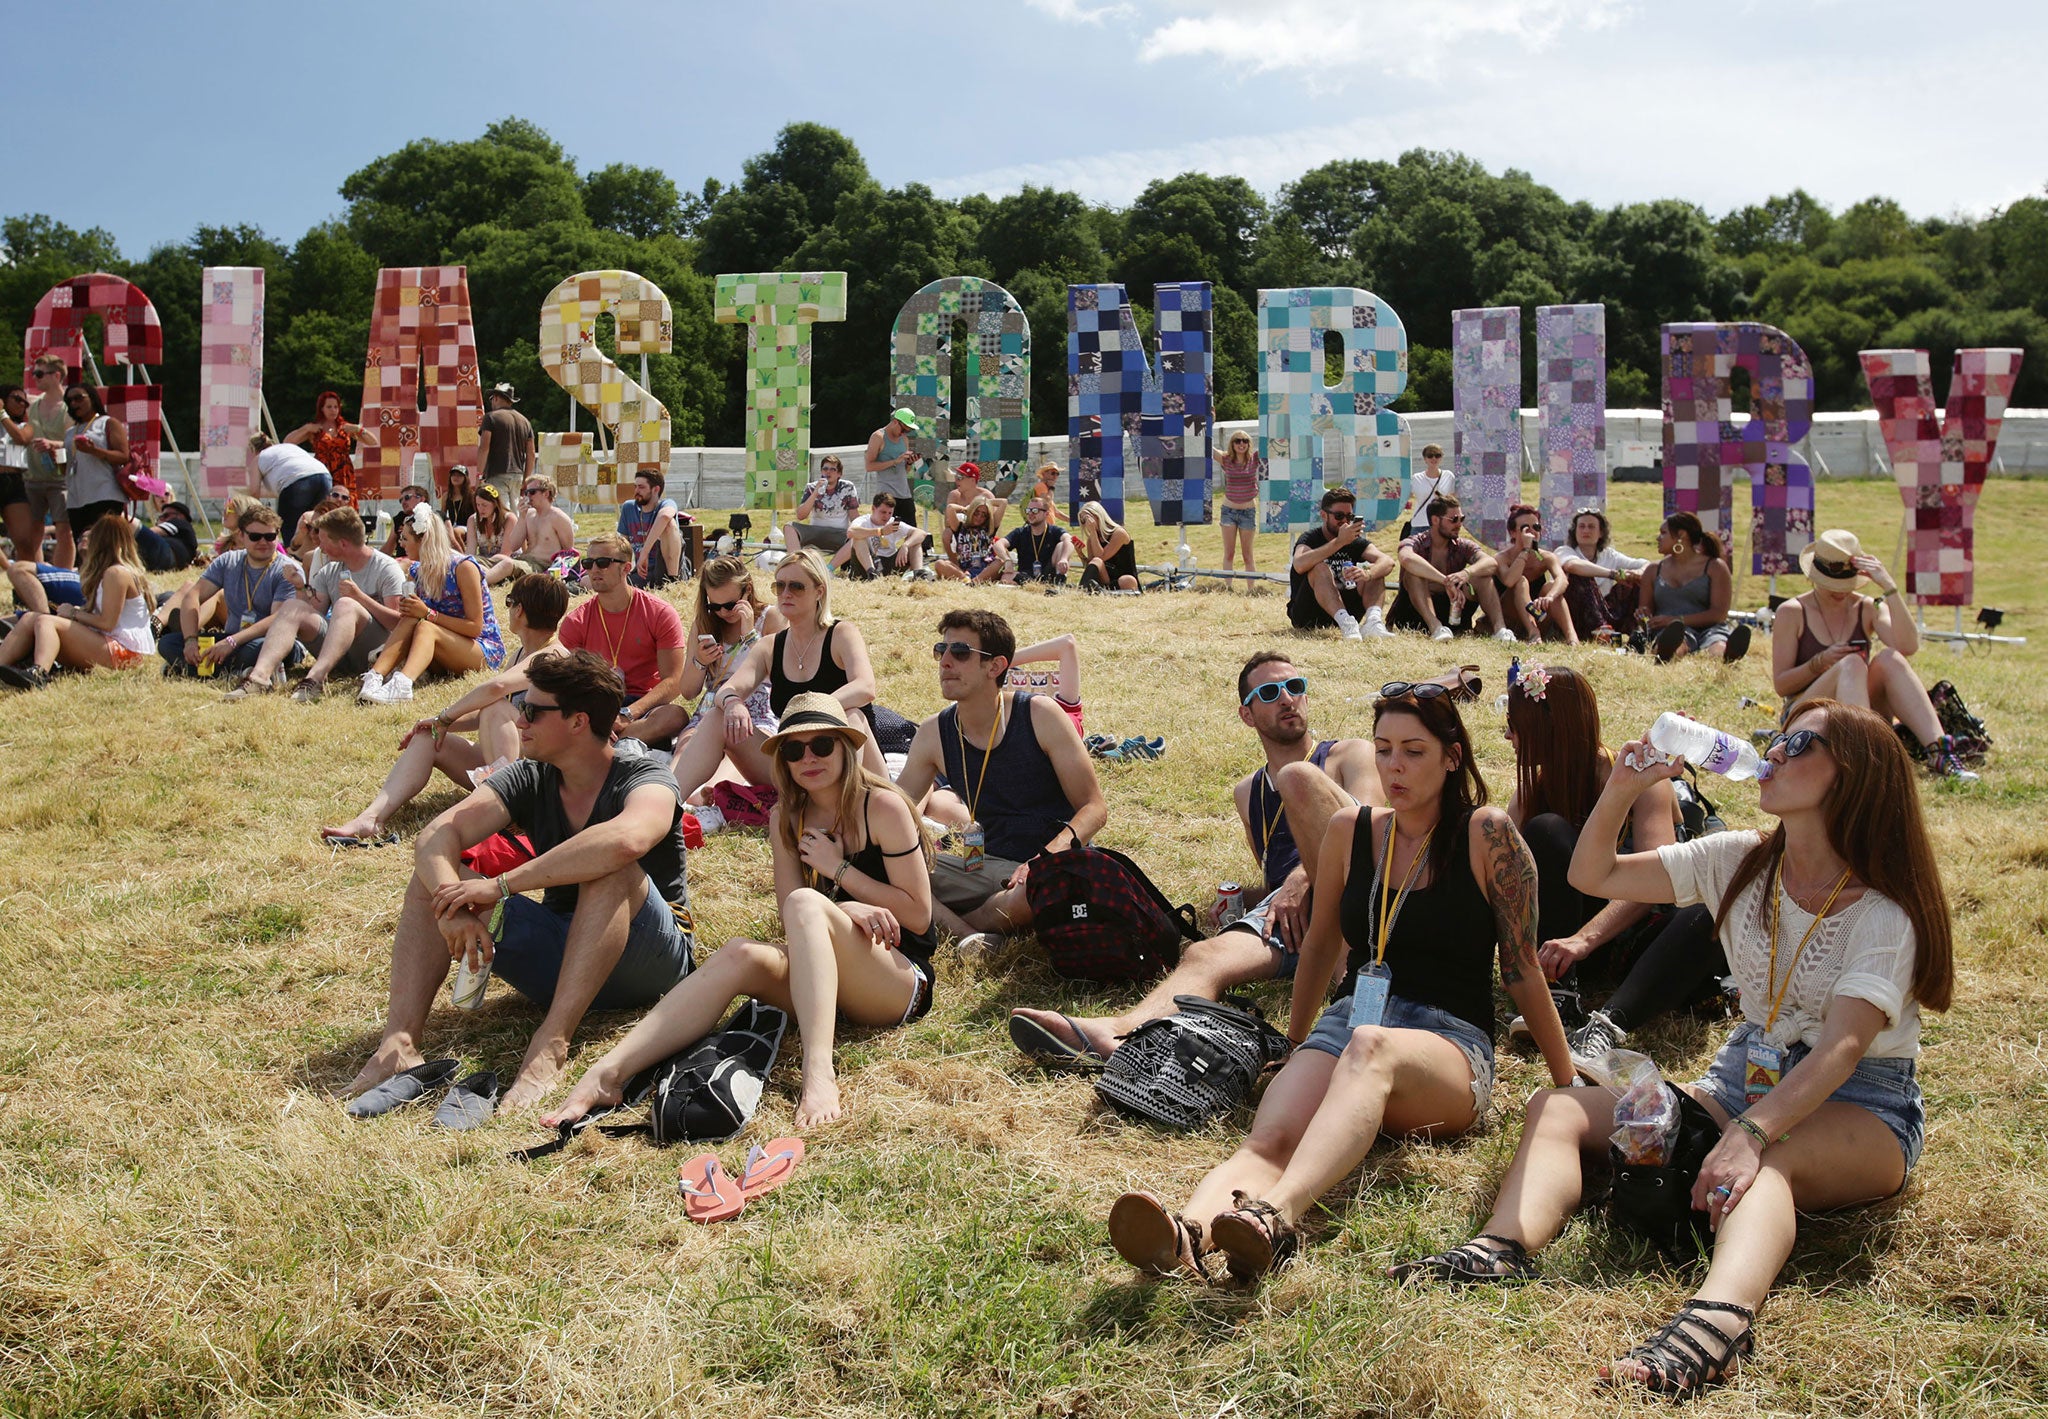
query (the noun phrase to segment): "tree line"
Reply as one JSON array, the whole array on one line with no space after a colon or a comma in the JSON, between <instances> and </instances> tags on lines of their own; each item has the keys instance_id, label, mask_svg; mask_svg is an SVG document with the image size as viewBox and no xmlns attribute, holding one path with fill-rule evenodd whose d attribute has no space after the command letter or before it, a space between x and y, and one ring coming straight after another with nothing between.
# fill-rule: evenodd
<instances>
[{"instance_id":1,"label":"tree line","mask_svg":"<svg viewBox=\"0 0 2048 1419\"><path fill-rule=\"evenodd\" d=\"M1821 410L1868 407L1856 352L1869 347L1930 348L1943 398L1950 351L1975 345L2048 349L2048 196L2027 197L1985 217L1916 218L1879 196L1835 213L1801 190L1716 217L1678 197L1606 208L1569 200L1515 168L1496 174L1461 154L1413 149L1391 161L1346 158L1312 169L1268 199L1240 177L1187 173L1154 181L1124 210L1050 188L941 200L923 185L881 186L849 137L821 124L792 123L729 184L710 177L692 192L656 169L618 164L587 172L536 124L510 117L469 141L417 140L364 166L341 184L342 213L286 244L250 224L201 226L187 239L126 260L109 234L35 213L0 220L0 347L19 350L36 302L56 282L95 269L128 277L153 299L165 328L165 416L185 449L196 448L200 274L207 265L263 266L267 274L265 393L282 427L310 417L316 393L332 387L356 408L376 273L381 266L466 265L483 376L514 381L536 428L567 428L569 398L541 369L535 348L540 301L566 275L601 268L633 269L662 287L675 309L675 352L650 359L651 385L671 410L677 444L739 444L744 330L713 322L713 277L722 272L831 269L849 273L848 319L816 328L814 437L821 445L859 442L890 405L885 341L902 302L923 284L947 274L991 277L1015 294L1033 324L1033 432L1065 432L1067 284L1119 280L1148 308L1155 282L1210 280L1215 286L1217 417L1256 418L1256 292L1263 287L1340 284L1374 291L1400 312L1411 341L1411 384L1398 409L1449 408L1451 311L1481 305L1522 308L1526 399L1534 399L1534 309L1541 304L1601 302L1607 306L1610 405L1656 405L1659 325L1669 321L1756 319L1787 330L1813 358ZM2048 405L2048 359L2024 364L2014 404Z\"/></svg>"}]
</instances>

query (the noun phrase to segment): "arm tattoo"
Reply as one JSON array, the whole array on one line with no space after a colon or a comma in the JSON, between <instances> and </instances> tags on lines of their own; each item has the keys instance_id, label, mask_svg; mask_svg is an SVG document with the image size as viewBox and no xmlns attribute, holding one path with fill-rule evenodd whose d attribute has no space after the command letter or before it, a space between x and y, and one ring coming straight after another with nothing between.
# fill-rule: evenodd
<instances>
[{"instance_id":1,"label":"arm tattoo","mask_svg":"<svg viewBox=\"0 0 2048 1419\"><path fill-rule=\"evenodd\" d=\"M1482 822L1489 867L1486 889L1497 923L1500 971L1503 985L1511 987L1519 983L1525 971L1540 971L1536 955L1538 918L1537 871L1528 847L1510 822L1501 819Z\"/></svg>"}]
</instances>

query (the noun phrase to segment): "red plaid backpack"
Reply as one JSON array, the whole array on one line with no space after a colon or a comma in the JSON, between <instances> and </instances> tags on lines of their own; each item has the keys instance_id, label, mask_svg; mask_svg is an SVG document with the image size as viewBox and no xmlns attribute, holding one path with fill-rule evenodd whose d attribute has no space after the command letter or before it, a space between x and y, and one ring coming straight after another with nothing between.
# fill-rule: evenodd
<instances>
[{"instance_id":1,"label":"red plaid backpack","mask_svg":"<svg viewBox=\"0 0 2048 1419\"><path fill-rule=\"evenodd\" d=\"M1198 940L1202 934L1192 905L1174 906L1133 861L1114 850L1085 846L1036 855L1030 862L1026 890L1037 937L1056 972L1066 978L1100 982L1146 981L1161 975L1177 963L1183 940Z\"/></svg>"}]
</instances>

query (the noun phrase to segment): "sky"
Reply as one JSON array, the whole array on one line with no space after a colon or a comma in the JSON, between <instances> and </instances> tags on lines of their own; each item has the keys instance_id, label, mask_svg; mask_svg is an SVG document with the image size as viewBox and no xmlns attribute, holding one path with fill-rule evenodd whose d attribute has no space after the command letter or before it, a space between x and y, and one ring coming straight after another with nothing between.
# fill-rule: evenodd
<instances>
[{"instance_id":1,"label":"sky","mask_svg":"<svg viewBox=\"0 0 2048 1419\"><path fill-rule=\"evenodd\" d=\"M1413 146L1455 150L1600 205L1681 196L1716 214L1801 186L1835 210L1874 194L1893 197L1915 216L1983 213L2048 186L2048 110L2037 98L2048 11L2038 0L1965 0L1937 8L1895 0L1727 0L1712 8L1655 0L897 0L789 0L777 6L616 0L583 9L525 1L361 0L334 10L244 0L94 4L95 55L119 37L130 56L96 81L54 83L36 103L63 115L50 146L85 140L84 163L17 154L0 199L0 214L45 213L75 228L106 227L130 258L206 225L254 224L286 244L345 208L338 189L350 172L416 138L467 139L514 113L547 129L587 172L617 161L660 168L687 190L712 177L730 184L788 121L819 121L850 135L884 185L923 182L945 197L1047 184L1122 206L1153 180L1191 170L1240 175L1269 196L1306 169L1346 156L1391 159ZM60 55L75 47L75 11L43 4L10 17L14 55Z\"/></svg>"}]
</instances>

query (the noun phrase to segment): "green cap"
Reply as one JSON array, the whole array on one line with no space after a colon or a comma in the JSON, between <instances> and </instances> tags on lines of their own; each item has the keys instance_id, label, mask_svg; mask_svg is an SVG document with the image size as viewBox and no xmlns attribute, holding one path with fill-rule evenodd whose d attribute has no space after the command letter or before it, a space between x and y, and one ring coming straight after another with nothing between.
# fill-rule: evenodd
<instances>
[{"instance_id":1,"label":"green cap","mask_svg":"<svg viewBox=\"0 0 2048 1419\"><path fill-rule=\"evenodd\" d=\"M892 420L900 424L907 430L913 433L921 432L917 417L913 410L903 407L894 410L891 416Z\"/></svg>"}]
</instances>

